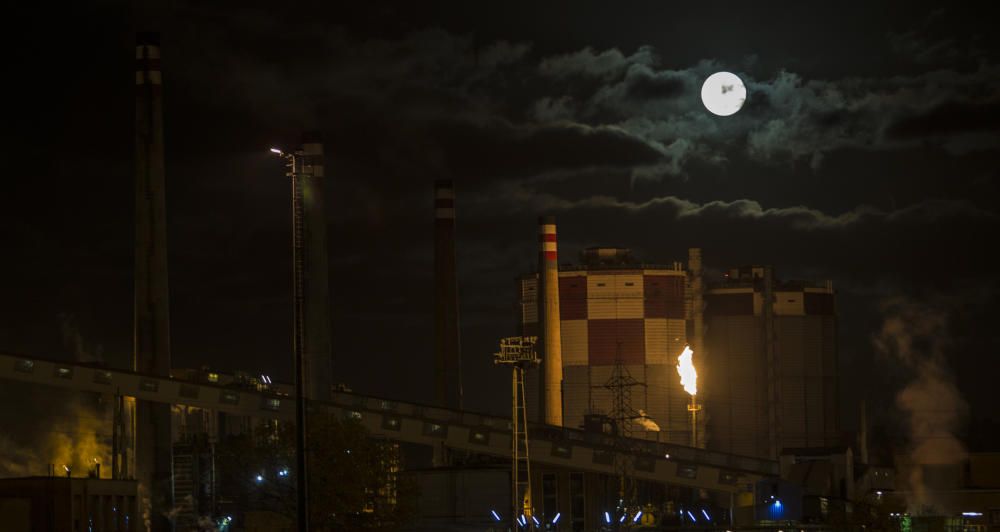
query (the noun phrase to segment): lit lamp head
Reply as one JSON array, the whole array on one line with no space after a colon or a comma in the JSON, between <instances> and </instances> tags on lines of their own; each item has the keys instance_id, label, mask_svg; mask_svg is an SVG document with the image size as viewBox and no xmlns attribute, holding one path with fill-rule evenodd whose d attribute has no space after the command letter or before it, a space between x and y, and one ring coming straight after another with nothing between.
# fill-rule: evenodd
<instances>
[{"instance_id":1,"label":"lit lamp head","mask_svg":"<svg viewBox=\"0 0 1000 532\"><path fill-rule=\"evenodd\" d=\"M290 162L294 159L294 155L291 153L287 153L280 149L272 147L269 151L274 154Z\"/></svg>"}]
</instances>

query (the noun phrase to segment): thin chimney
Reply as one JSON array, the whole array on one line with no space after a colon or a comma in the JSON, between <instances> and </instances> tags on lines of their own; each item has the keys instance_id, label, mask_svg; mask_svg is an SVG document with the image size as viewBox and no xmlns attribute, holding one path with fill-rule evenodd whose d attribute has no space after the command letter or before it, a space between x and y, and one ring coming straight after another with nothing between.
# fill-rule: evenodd
<instances>
[{"instance_id":1,"label":"thin chimney","mask_svg":"<svg viewBox=\"0 0 1000 532\"><path fill-rule=\"evenodd\" d=\"M559 302L559 280L557 250L556 225L554 216L544 216L539 219L539 278L540 310L539 314L542 352L543 419L546 424L558 426L563 425L562 406L562 383L563 375L561 347L561 328Z\"/></svg>"},{"instance_id":2,"label":"thin chimney","mask_svg":"<svg viewBox=\"0 0 1000 532\"><path fill-rule=\"evenodd\" d=\"M327 232L324 202L325 194L325 165L323 144L317 133L305 134L302 144L295 154L296 171L301 189L302 229L304 244L302 307L304 311L303 321L305 396L311 400L330 400L333 377L332 371L331 308L329 282Z\"/></svg>"},{"instance_id":3,"label":"thin chimney","mask_svg":"<svg viewBox=\"0 0 1000 532\"><path fill-rule=\"evenodd\" d=\"M171 365L169 330L169 297L168 284L162 99L159 35L154 33L139 33L136 45L136 165L134 346L133 369L139 372L169 378ZM170 405L137 400L136 411L136 466L138 479L150 495L150 518L153 531L172 530L167 514L173 506L171 426Z\"/></svg>"},{"instance_id":4,"label":"thin chimney","mask_svg":"<svg viewBox=\"0 0 1000 532\"><path fill-rule=\"evenodd\" d=\"M437 180L434 185L434 205L435 209L434 230L434 316L435 338L435 399L439 405L450 408L462 409L461 361L455 247L455 194L452 182L448 180Z\"/></svg>"}]
</instances>

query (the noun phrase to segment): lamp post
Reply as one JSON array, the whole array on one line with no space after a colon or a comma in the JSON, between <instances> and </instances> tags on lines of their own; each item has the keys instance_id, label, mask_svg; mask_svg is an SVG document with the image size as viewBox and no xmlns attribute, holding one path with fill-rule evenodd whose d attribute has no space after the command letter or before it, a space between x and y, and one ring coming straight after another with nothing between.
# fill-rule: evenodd
<instances>
[{"instance_id":1,"label":"lamp post","mask_svg":"<svg viewBox=\"0 0 1000 532\"><path fill-rule=\"evenodd\" d=\"M283 152L275 147L269 150L284 159L288 167L286 175L290 178L292 187L292 251L293 273L293 348L295 369L296 411L297 510L298 531L307 532L309 527L307 468L306 449L306 403L303 365L304 345L304 299L303 266L304 262L303 243L302 190L295 154Z\"/></svg>"}]
</instances>

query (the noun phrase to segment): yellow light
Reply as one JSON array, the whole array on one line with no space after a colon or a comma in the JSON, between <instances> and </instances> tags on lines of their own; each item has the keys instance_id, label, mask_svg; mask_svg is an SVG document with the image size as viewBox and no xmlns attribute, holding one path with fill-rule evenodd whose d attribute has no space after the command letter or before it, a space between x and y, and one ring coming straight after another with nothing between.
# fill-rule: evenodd
<instances>
[{"instance_id":1,"label":"yellow light","mask_svg":"<svg viewBox=\"0 0 1000 532\"><path fill-rule=\"evenodd\" d=\"M692 358L693 352L689 346L685 346L684 350L678 358L677 370L681 379L681 383L686 392L693 396L697 394L697 372L693 365Z\"/></svg>"}]
</instances>

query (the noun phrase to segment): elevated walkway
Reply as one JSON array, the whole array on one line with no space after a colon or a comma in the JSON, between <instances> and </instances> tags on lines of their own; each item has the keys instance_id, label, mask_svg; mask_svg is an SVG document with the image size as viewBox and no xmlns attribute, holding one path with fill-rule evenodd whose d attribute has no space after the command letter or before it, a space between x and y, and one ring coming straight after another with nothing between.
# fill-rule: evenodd
<instances>
[{"instance_id":1,"label":"elevated walkway","mask_svg":"<svg viewBox=\"0 0 1000 532\"><path fill-rule=\"evenodd\" d=\"M529 431L532 463L581 471L614 474L614 449L627 448L634 458L634 476L641 479L728 493L749 491L757 480L779 475L778 462L722 453L662 442L612 436L544 425L531 425ZM11 380L75 390L123 395L149 401L204 408L232 415L294 421L294 399L287 395L144 375L133 372L0 353L0 379ZM335 392L330 402L312 402L309 409L356 419L373 434L393 440L462 450L503 457L510 456L510 419L343 392Z\"/></svg>"}]
</instances>

